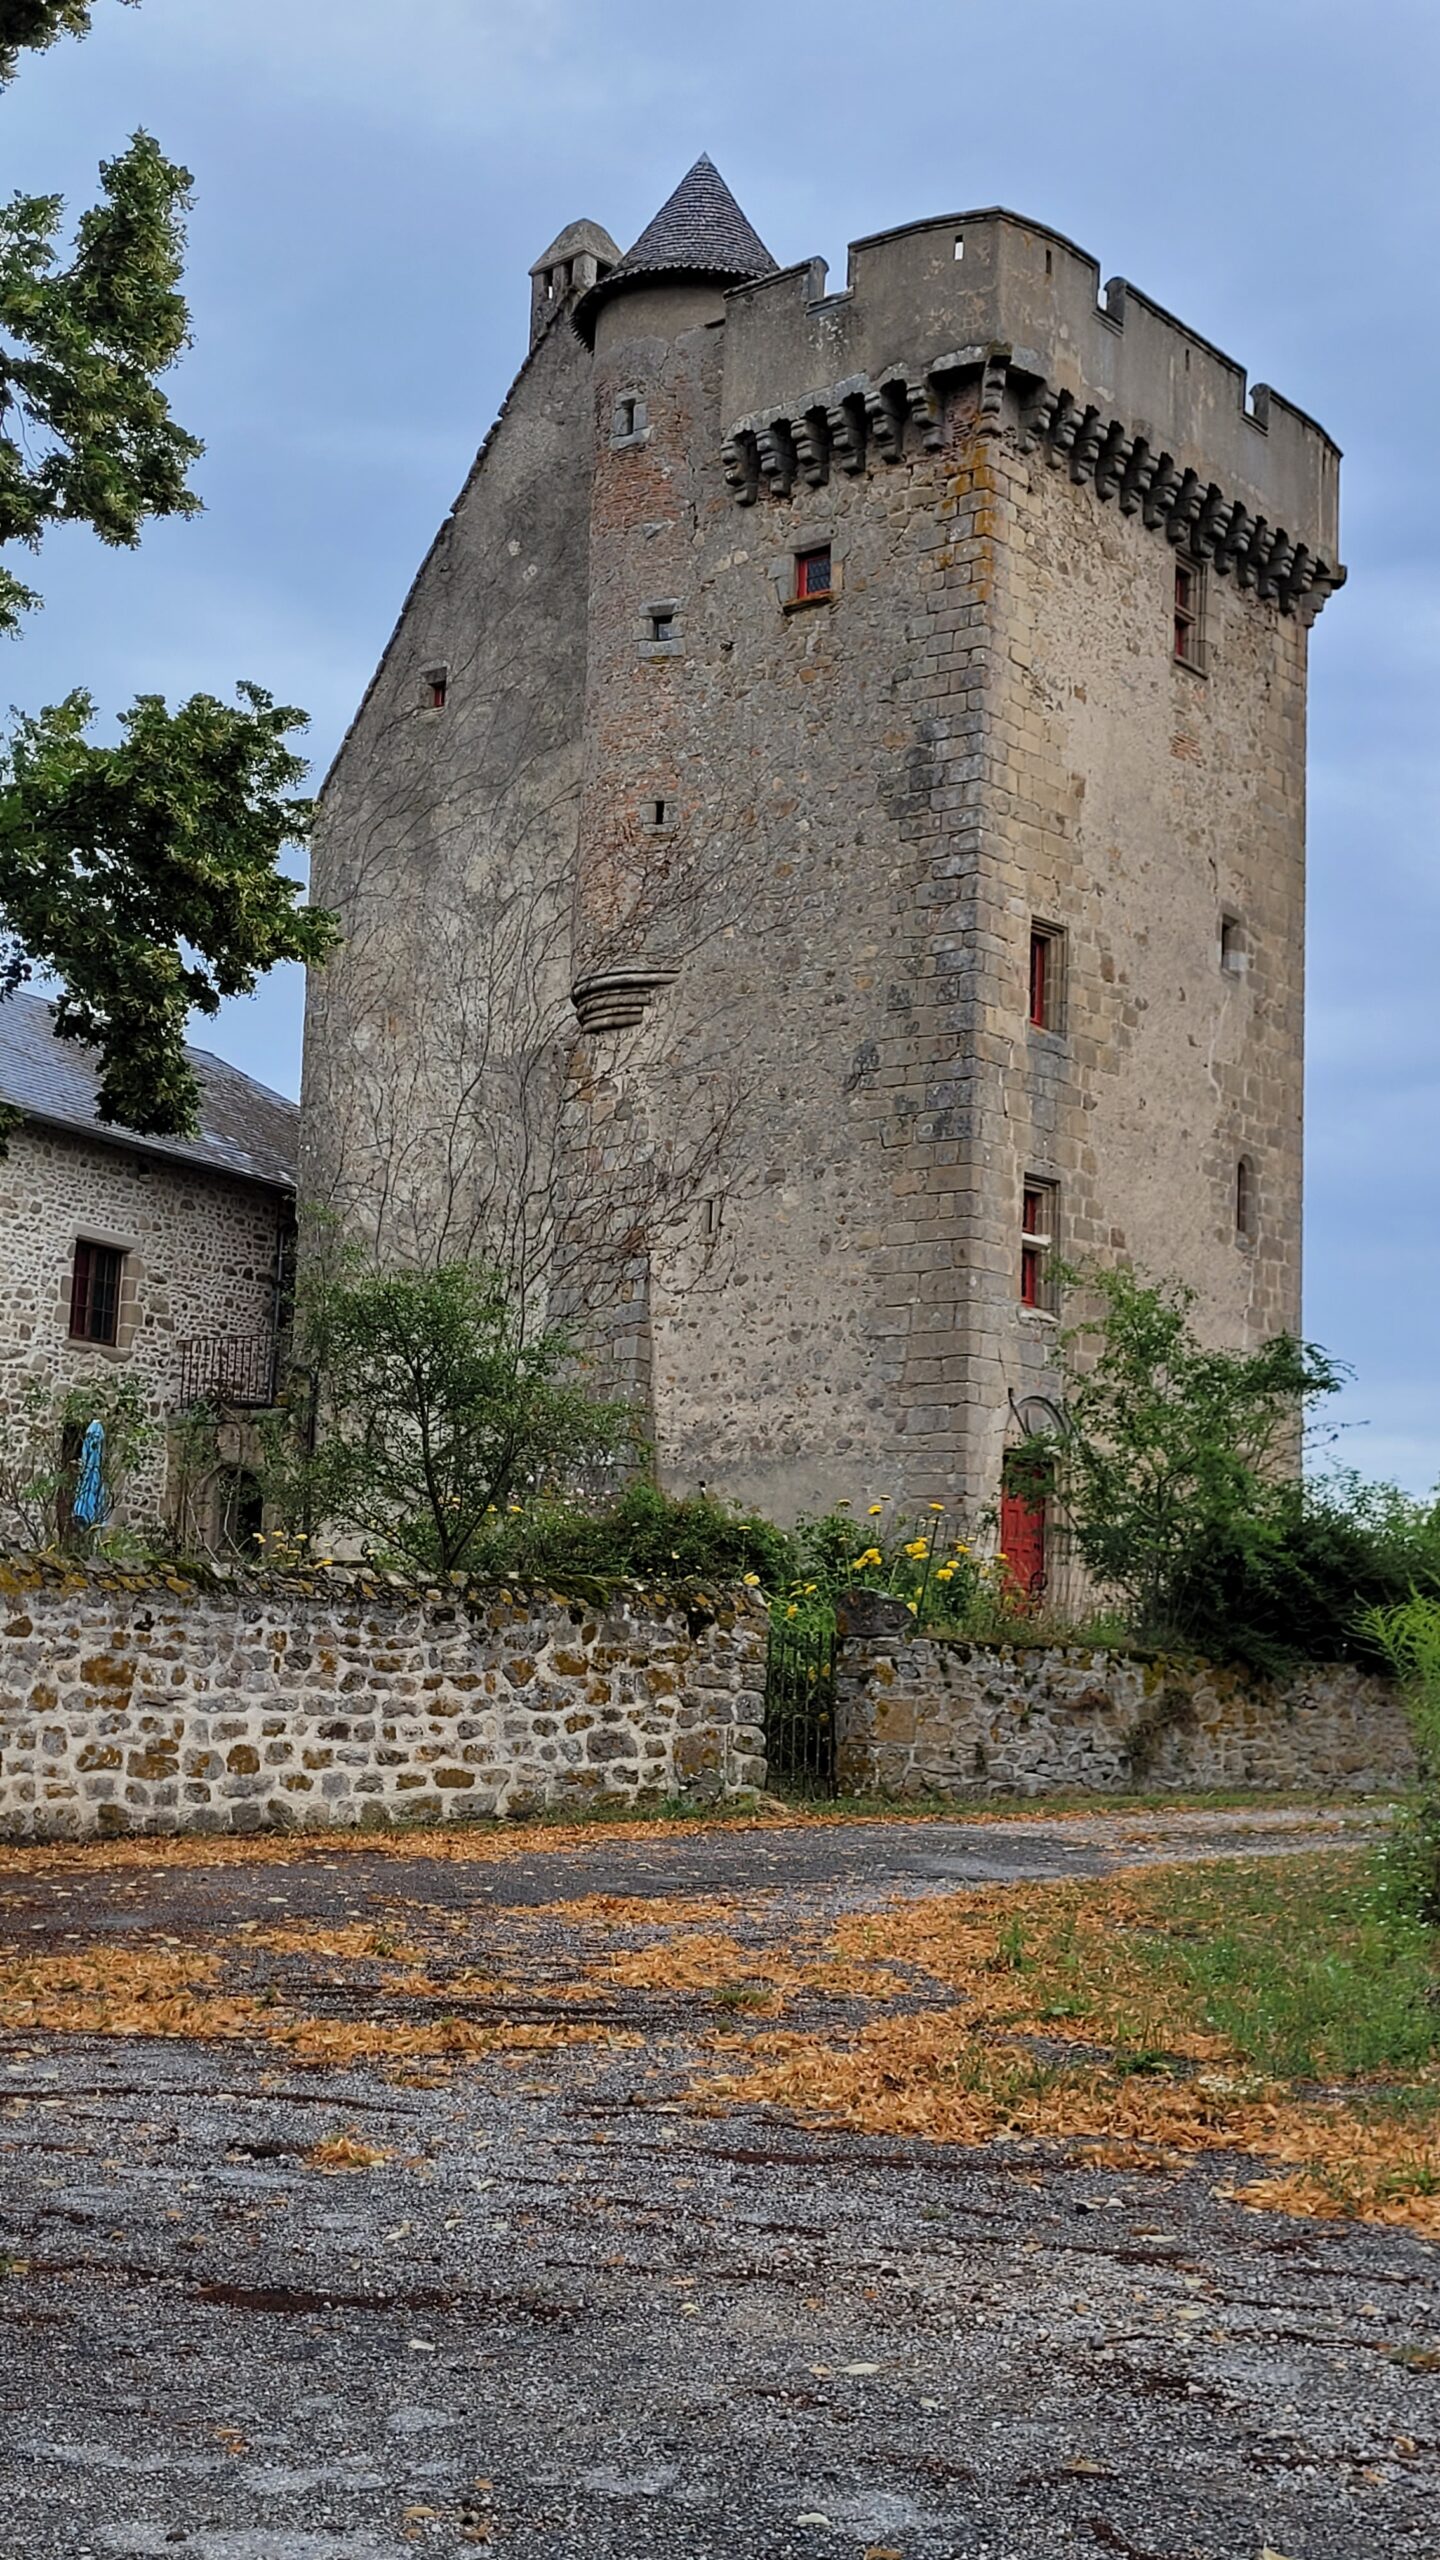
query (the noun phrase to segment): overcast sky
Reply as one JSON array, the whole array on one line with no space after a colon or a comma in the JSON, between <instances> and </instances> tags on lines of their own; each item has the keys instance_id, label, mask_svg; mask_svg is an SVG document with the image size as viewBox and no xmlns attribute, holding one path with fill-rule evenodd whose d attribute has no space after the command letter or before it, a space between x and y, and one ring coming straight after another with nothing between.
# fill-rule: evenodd
<instances>
[{"instance_id":1,"label":"overcast sky","mask_svg":"<svg viewBox=\"0 0 1440 2560\"><path fill-rule=\"evenodd\" d=\"M1097 13L1055 0L828 0L823 8L668 0L147 0L136 10L97 0L95 35L28 64L2 103L7 185L88 196L97 162L141 122L197 177L189 274L196 347L172 379L180 419L205 438L202 520L153 529L135 554L106 552L80 532L49 540L40 573L47 606L8 650L3 699L33 707L83 682L109 714L138 690L226 690L242 675L309 709L318 775L358 700L414 571L526 349L528 266L567 221L588 215L628 245L701 149L708 149L780 262L820 253L842 274L847 241L890 224L1001 202L1058 228L1320 419L1344 449L1343 549L1351 581L1312 636L1307 1330L1356 1367L1341 1455L1420 1489L1440 1478L1436 1314L1440 1243L1434 1140L1440 1080L1440 902L1433 848L1440 759L1440 516L1435 439L1440 8L1427 0L1212 0L1186 8L1119 0ZM290 971L199 1036L274 1086L297 1090L302 989Z\"/></svg>"}]
</instances>

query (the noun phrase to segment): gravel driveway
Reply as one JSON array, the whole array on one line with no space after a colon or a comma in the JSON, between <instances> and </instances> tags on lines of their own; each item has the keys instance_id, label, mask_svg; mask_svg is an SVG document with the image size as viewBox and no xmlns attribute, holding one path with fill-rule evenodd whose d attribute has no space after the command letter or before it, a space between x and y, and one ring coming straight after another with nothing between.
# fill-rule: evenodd
<instances>
[{"instance_id":1,"label":"gravel driveway","mask_svg":"<svg viewBox=\"0 0 1440 2560\"><path fill-rule=\"evenodd\" d=\"M1433 2560L1440 2549L1440 2292L1434 2251L1408 2234L1251 2212L1218 2196L1234 2169L1211 2156L1177 2177L1095 2171L1013 2142L976 2152L819 2132L744 2109L698 2116L684 2098L715 2012L705 2000L630 1994L620 2039L468 2063L427 2087L366 2068L297 2071L265 2044L5 2035L0 2055L0 2551L21 2560L183 2553L187 2560L388 2560L481 2548L530 2560L889 2560L1047 2560L1109 2553L1149 2560ZM492 1970L503 1939L508 2000L550 2001L594 1935L582 1897L735 1895L761 1935L907 1894L1227 1851L1269 1855L1316 1843L1302 1817L1245 1815L697 1829L693 1833L477 1859L289 1846L283 1856L208 1865L90 1865L75 1851L0 1877L0 1937L44 1948L227 1939L251 1924L405 1926ZM321 2176L304 2155L339 2132L394 2156L357 2174Z\"/></svg>"}]
</instances>

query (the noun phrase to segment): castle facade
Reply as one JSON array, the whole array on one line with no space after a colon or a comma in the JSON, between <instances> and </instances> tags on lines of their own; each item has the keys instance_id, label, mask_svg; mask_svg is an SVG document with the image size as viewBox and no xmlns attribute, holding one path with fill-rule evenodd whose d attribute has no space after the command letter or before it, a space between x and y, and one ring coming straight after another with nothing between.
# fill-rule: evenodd
<instances>
[{"instance_id":1,"label":"castle facade","mask_svg":"<svg viewBox=\"0 0 1440 2560\"><path fill-rule=\"evenodd\" d=\"M537 1303L573 1315L601 1368L644 1407L662 1481L730 1493L784 1515L870 1490L979 1506L996 1498L1003 1450L1052 1388L1056 1260L1119 1259L1190 1282L1212 1339L1245 1344L1300 1321L1306 635L1337 584L1338 451L1315 423L1184 326L1052 231L998 209L919 222L856 244L840 291L817 262L779 270L706 160L625 256L596 224L573 225L534 269L531 352L413 591L323 794L314 894L341 914L345 945L312 985L307 1031L302 1187L390 1258L498 1257Z\"/></svg>"}]
</instances>

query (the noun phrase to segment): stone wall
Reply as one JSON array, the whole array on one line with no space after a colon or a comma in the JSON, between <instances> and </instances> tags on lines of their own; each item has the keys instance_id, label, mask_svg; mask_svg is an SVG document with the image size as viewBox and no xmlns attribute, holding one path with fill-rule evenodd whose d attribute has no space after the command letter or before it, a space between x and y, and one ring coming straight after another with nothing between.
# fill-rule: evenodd
<instances>
[{"instance_id":1,"label":"stone wall","mask_svg":"<svg viewBox=\"0 0 1440 2560\"><path fill-rule=\"evenodd\" d=\"M764 1613L741 1597L703 1619L680 1603L624 1592L596 1605L512 1589L413 1589L349 1570L203 1587L179 1574L140 1574L28 1561L0 1563L0 1839L434 1822L640 1793L730 1793L763 1784Z\"/></svg>"},{"instance_id":2,"label":"stone wall","mask_svg":"<svg viewBox=\"0 0 1440 2560\"><path fill-rule=\"evenodd\" d=\"M836 1720L840 1786L846 1792L967 1797L1073 1791L1244 1789L1356 1794L1408 1786L1415 1777L1414 1751L1398 1696L1390 1683L1348 1665L1310 1667L1284 1683L1263 1681L1239 1668L1060 1646L979 1647L969 1643L911 1636L894 1623L894 1604L879 1602L848 1633L838 1656Z\"/></svg>"},{"instance_id":3,"label":"stone wall","mask_svg":"<svg viewBox=\"0 0 1440 2560\"><path fill-rule=\"evenodd\" d=\"M189 1344L215 1336L254 1344L266 1360L273 1340L278 1251L292 1214L288 1195L276 1188L29 1121L12 1133L0 1169L0 1417L19 1409L30 1379L69 1388L133 1376L156 1420L178 1405L182 1356ZM114 1346L73 1340L68 1330L75 1243L82 1238L119 1247L125 1255L118 1342ZM123 1510L132 1522L157 1518L164 1508L166 1459L161 1447L127 1490Z\"/></svg>"}]
</instances>

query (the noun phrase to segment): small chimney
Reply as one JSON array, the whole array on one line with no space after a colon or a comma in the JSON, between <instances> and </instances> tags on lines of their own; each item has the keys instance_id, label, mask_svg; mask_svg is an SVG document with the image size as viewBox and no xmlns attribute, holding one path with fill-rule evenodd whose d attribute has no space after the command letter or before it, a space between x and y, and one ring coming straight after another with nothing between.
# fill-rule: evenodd
<instances>
[{"instance_id":1,"label":"small chimney","mask_svg":"<svg viewBox=\"0 0 1440 2560\"><path fill-rule=\"evenodd\" d=\"M530 269L532 288L530 342L532 349L560 313L573 307L574 302L608 274L620 259L620 249L603 227L586 219L569 225Z\"/></svg>"}]
</instances>

